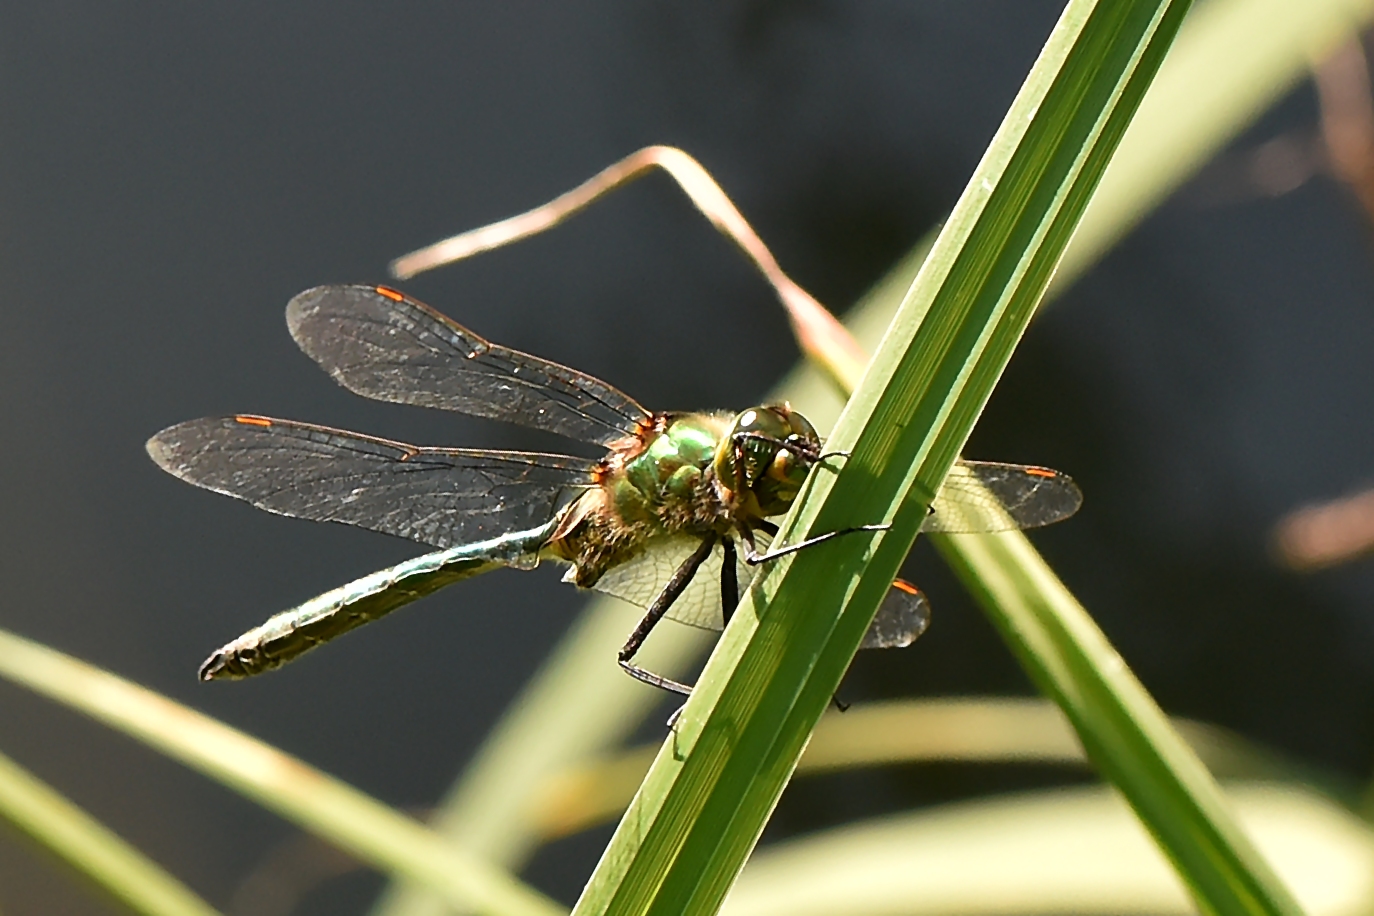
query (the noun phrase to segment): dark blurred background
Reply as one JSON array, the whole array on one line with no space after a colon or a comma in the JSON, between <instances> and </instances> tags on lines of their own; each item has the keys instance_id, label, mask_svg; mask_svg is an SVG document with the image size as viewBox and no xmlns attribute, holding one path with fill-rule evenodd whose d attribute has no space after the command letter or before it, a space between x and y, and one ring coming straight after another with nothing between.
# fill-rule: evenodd
<instances>
[{"instance_id":1,"label":"dark blurred background","mask_svg":"<svg viewBox=\"0 0 1374 916\"><path fill-rule=\"evenodd\" d=\"M390 257L544 201L645 143L678 144L709 167L799 282L843 310L951 207L1058 14L1058 0L947 3L757 2L679 6L606 1L576 4L117 4L50 2L0 10L0 265L5 297L1 328L0 625L99 664L240 726L400 807L432 805L585 600L549 572L479 579L257 682L198 685L193 672L208 651L278 609L418 551L414 546L352 529L287 521L176 482L147 460L142 442L166 424L203 415L245 410L321 422L429 444L522 447L528 435L496 424L363 401L337 387L292 345L281 315L292 294L321 283L382 280ZM1284 194L1246 190L1245 151L1275 136L1317 130L1316 95L1304 84L1044 314L1032 328L968 448L970 456L1059 466L1079 479L1088 501L1076 520L1036 535L1037 543L1167 710L1219 723L1355 781L1367 778L1374 755L1374 567L1356 562L1314 575L1285 572L1270 558L1270 529L1295 506L1351 492L1374 477L1374 308L1369 221L1345 185L1320 175ZM769 290L662 178L650 179L548 235L404 285L491 339L588 369L654 408L742 407L756 400L798 357ZM196 775L66 711L0 683L0 749L57 786L219 905L294 829ZM910 567L938 608L932 631L913 649L855 663L847 698L1031 691L1018 667L925 544ZM924 767L808 780L788 790L770 834L781 835L874 812L1062 778L1026 768ZM7 915L114 911L16 834L0 828L0 907ZM527 873L538 886L571 903L606 838L599 832L546 849ZM311 891L298 912L362 913L382 882L362 872Z\"/></svg>"}]
</instances>

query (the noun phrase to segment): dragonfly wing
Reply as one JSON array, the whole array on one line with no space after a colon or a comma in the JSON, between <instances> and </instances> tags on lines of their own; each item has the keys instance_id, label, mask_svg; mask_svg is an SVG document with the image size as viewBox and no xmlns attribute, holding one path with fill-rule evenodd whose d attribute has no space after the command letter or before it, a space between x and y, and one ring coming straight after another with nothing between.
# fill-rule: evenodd
<instances>
[{"instance_id":1,"label":"dragonfly wing","mask_svg":"<svg viewBox=\"0 0 1374 916\"><path fill-rule=\"evenodd\" d=\"M662 535L649 540L638 553L606 572L593 587L597 591L620 598L642 608L648 607L680 566L700 546L700 539L689 535ZM668 610L666 617L699 628L720 631L723 626L722 602L720 580L723 550L718 542L709 556L698 569L689 585ZM737 580L742 593L757 573L756 569L745 564L737 551Z\"/></svg>"},{"instance_id":2,"label":"dragonfly wing","mask_svg":"<svg viewBox=\"0 0 1374 916\"><path fill-rule=\"evenodd\" d=\"M443 547L483 540L546 523L577 491L592 484L588 459L548 454L419 447L316 425L252 416L235 416L189 421L163 430L147 442L148 453L163 469L192 484L242 499L270 512L317 521L340 522Z\"/></svg>"},{"instance_id":3,"label":"dragonfly wing","mask_svg":"<svg viewBox=\"0 0 1374 916\"><path fill-rule=\"evenodd\" d=\"M932 503L933 512L921 529L926 532L955 533L997 532L1044 526L1067 518L1075 513L1082 503L1082 494L1070 476L1054 470L1026 465L960 460L955 464Z\"/></svg>"},{"instance_id":4,"label":"dragonfly wing","mask_svg":"<svg viewBox=\"0 0 1374 916\"><path fill-rule=\"evenodd\" d=\"M650 540L641 552L610 570L593 586L595 590L620 598L640 607L647 608L681 564L701 544L699 539L685 535L666 535ZM923 633L929 623L930 613L924 594L913 586L899 580L888 593L860 648L893 648L907 646ZM699 628L720 631L723 627L720 575L724 552L718 543L685 590L666 613L667 618ZM743 594L761 569L744 562L741 551L736 550L736 579ZM771 539L765 532L755 531L756 549L766 551Z\"/></svg>"},{"instance_id":5,"label":"dragonfly wing","mask_svg":"<svg viewBox=\"0 0 1374 916\"><path fill-rule=\"evenodd\" d=\"M343 386L356 393L377 400L451 410L473 416L502 420L602 446L636 432L651 415L632 399L606 383L576 370L486 341L429 306L382 286L320 286L297 295L287 306L288 328L301 349Z\"/></svg>"},{"instance_id":6,"label":"dragonfly wing","mask_svg":"<svg viewBox=\"0 0 1374 916\"><path fill-rule=\"evenodd\" d=\"M887 648L901 648L909 645L925 632L930 622L930 607L924 593L911 584L899 579L895 581L889 590L861 644L860 649Z\"/></svg>"}]
</instances>

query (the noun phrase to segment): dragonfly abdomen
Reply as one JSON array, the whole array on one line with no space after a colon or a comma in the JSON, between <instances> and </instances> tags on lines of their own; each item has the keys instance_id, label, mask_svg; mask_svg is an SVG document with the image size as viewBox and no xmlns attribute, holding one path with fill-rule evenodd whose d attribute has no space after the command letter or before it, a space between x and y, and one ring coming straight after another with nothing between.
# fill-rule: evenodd
<instances>
[{"instance_id":1,"label":"dragonfly abdomen","mask_svg":"<svg viewBox=\"0 0 1374 916\"><path fill-rule=\"evenodd\" d=\"M277 668L321 644L455 582L503 567L534 567L553 527L551 523L528 531L516 532L486 541L451 548L416 557L323 594L299 606L276 615L213 653L199 668L200 680L241 679Z\"/></svg>"}]
</instances>

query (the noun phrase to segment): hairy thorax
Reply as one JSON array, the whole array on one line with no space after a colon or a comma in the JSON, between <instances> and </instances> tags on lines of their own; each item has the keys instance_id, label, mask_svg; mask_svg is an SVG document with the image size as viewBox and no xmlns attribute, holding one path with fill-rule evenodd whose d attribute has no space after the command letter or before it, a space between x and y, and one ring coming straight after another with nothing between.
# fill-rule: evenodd
<instances>
[{"instance_id":1,"label":"hairy thorax","mask_svg":"<svg viewBox=\"0 0 1374 916\"><path fill-rule=\"evenodd\" d=\"M555 556L574 564L569 580L584 588L593 586L607 570L627 560L655 536L677 533L703 535L712 530L724 531L730 524L731 514L712 468L718 444L730 426L730 415L701 413L659 416L652 431L614 443L596 471L596 486L585 491L564 509L547 547Z\"/></svg>"}]
</instances>

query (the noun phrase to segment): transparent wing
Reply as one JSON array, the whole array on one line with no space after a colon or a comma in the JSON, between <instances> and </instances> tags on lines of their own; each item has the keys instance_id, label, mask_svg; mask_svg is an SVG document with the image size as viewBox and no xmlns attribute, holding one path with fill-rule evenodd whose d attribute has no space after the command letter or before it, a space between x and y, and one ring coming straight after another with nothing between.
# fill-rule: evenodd
<instances>
[{"instance_id":1,"label":"transparent wing","mask_svg":"<svg viewBox=\"0 0 1374 916\"><path fill-rule=\"evenodd\" d=\"M666 535L650 540L642 551L604 574L593 589L614 596L646 609L681 564L701 544L698 539L685 535ZM889 592L860 648L889 648L907 646L923 633L929 623L930 611L924 594L913 586L899 580ZM718 543L685 590L665 615L670 619L704 629L720 631L723 627L720 575L724 552ZM760 571L759 567L747 565L736 550L737 580L742 594ZM761 552L766 551L771 539L765 532L755 531L756 547Z\"/></svg>"},{"instance_id":2,"label":"transparent wing","mask_svg":"<svg viewBox=\"0 0 1374 916\"><path fill-rule=\"evenodd\" d=\"M317 521L330 521L353 525L445 548L542 525L581 488L591 485L588 459L548 454L419 447L317 425L242 415L189 421L167 428L147 441L147 452L164 470L192 484L244 500L270 512Z\"/></svg>"},{"instance_id":3,"label":"transparent wing","mask_svg":"<svg viewBox=\"0 0 1374 916\"><path fill-rule=\"evenodd\" d=\"M922 526L924 532L967 533L1006 531L1044 526L1064 519L1074 514L1082 504L1082 494L1070 476L1054 470L1026 465L960 460L954 465L932 504L933 513Z\"/></svg>"},{"instance_id":4,"label":"transparent wing","mask_svg":"<svg viewBox=\"0 0 1374 916\"><path fill-rule=\"evenodd\" d=\"M558 364L490 343L428 306L386 287L350 286L320 286L297 295L287 306L287 324L298 345L339 383L357 394L383 401L444 409L548 431L581 441L603 445L634 433L650 414L634 400L596 378Z\"/></svg>"},{"instance_id":5,"label":"transparent wing","mask_svg":"<svg viewBox=\"0 0 1374 916\"><path fill-rule=\"evenodd\" d=\"M662 535L649 540L641 551L605 573L593 587L597 591L623 599L639 607L647 608L677 569L700 546L700 539L687 535ZM687 588L665 614L670 619L705 629L720 630L723 626L722 601L720 583L723 550L718 542L707 559L700 567ZM745 564L738 549L736 553L737 579L741 593L748 587L758 570ZM761 532L755 538L765 545L769 537Z\"/></svg>"},{"instance_id":6,"label":"transparent wing","mask_svg":"<svg viewBox=\"0 0 1374 916\"><path fill-rule=\"evenodd\" d=\"M923 592L906 581L897 579L889 590L861 644L860 649L885 648L901 648L909 645L925 632L930 622L931 612L929 604Z\"/></svg>"}]
</instances>

